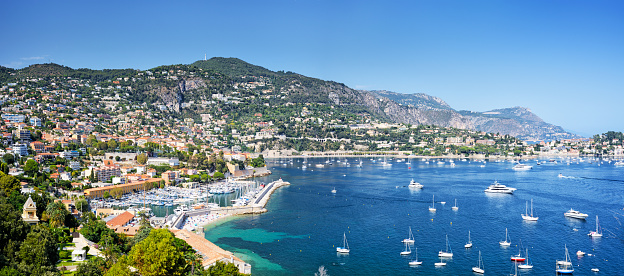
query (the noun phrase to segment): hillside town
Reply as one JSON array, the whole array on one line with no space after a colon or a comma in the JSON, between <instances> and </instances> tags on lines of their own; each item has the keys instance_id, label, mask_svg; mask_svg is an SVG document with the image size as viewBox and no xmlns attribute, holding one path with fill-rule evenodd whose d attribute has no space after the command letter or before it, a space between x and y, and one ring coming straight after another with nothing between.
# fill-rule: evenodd
<instances>
[{"instance_id":1,"label":"hillside town","mask_svg":"<svg viewBox=\"0 0 624 276\"><path fill-rule=\"evenodd\" d=\"M124 252L124 238L145 237L150 229L171 229L174 237L184 240L202 256L200 262L206 270L228 262L241 273L249 274L252 266L201 237L203 225L231 215L261 213L271 193L278 187L290 184L282 180L259 184L248 179L271 174L263 158L382 156L402 158L439 158L512 159L594 156L619 158L623 155L622 133L610 132L590 138L546 141L530 143L508 135L434 126L393 123L364 113L342 113L329 104L285 102L279 106L272 101L288 91L275 90L269 78L260 77L230 83L227 89L176 105L159 98L153 102L137 100L136 82L185 80L186 89L191 79L196 85L215 77L213 72L199 70L131 70L128 76L102 79L53 76L18 78L13 72L13 82L1 83L0 90L1 122L2 190L24 221L33 227L43 221L77 230L67 240L70 249L62 249L68 263L56 268L75 271L88 254L112 258L114 250ZM207 203L211 194L237 194L234 204ZM179 206L173 214L155 217L145 205L170 207ZM253 104L268 107L249 116L240 115L235 107ZM107 235L94 233L96 227L105 227ZM54 213L64 214L72 219L54 218ZM119 246L102 245L110 238ZM202 110L194 115L191 110Z\"/></svg>"}]
</instances>

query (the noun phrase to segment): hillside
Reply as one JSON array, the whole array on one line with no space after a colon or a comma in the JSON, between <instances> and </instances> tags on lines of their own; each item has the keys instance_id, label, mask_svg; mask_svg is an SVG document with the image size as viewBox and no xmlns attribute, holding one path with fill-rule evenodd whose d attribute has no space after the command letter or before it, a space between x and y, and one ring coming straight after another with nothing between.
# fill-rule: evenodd
<instances>
[{"instance_id":1,"label":"hillside","mask_svg":"<svg viewBox=\"0 0 624 276\"><path fill-rule=\"evenodd\" d=\"M37 64L18 70L0 68L0 75L7 79L29 77L48 77L63 76L93 81L103 87L128 89L127 100L130 105L145 103L178 118L193 118L199 121L199 114L208 113L223 117L229 120L246 122L255 121L255 114L263 114L263 119L287 123L293 116L307 112L306 107L322 113L330 113L335 118L367 118L384 122L418 125L433 125L511 135L526 140L549 140L578 137L557 126L546 123L528 109L519 107L498 109L487 112L456 111L440 98L424 94L405 94L382 90L376 91L355 90L341 83L313 78L290 72L274 71L233 58L217 58L194 62L189 65L173 65L161 66L144 71L129 69L108 69L104 70L74 69L56 64Z\"/></svg>"}]
</instances>

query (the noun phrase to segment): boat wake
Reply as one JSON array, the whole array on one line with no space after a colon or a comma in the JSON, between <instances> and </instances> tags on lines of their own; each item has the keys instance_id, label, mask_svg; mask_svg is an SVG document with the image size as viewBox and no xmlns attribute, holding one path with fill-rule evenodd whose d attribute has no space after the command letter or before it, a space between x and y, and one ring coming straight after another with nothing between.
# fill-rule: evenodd
<instances>
[{"instance_id":1,"label":"boat wake","mask_svg":"<svg viewBox=\"0 0 624 276\"><path fill-rule=\"evenodd\" d=\"M606 181L619 182L624 183L624 180L610 179L599 178L585 177L574 177L577 178L584 179L597 180Z\"/></svg>"}]
</instances>

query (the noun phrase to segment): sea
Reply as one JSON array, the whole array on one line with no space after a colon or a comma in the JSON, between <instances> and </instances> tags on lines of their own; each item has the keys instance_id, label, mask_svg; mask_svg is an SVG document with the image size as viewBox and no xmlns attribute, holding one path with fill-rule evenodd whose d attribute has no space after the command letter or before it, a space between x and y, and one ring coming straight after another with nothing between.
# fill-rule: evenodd
<instances>
[{"instance_id":1,"label":"sea","mask_svg":"<svg viewBox=\"0 0 624 276\"><path fill-rule=\"evenodd\" d=\"M382 166L382 158L326 158L272 159L267 162L273 174L258 180L267 182L281 178L292 184L276 190L266 207L269 211L263 214L232 217L207 227L204 237L252 265L252 275L314 275L322 265L330 275L477 275L470 270L477 265L480 251L486 275L513 275L516 267L509 257L528 250L528 261L534 265L531 270L519 270L517 275L555 275L556 260L565 260L566 247L574 267L574 275L620 275L624 266L624 167L617 167L607 160L558 158L554 160L531 160L522 162L534 167L527 171L515 171L513 162L437 159L388 159L389 166ZM488 194L483 191L495 181L517 189L513 194ZM437 252L446 249L446 238L454 257L442 260L447 266L437 267L433 264L441 261ZM415 240L409 256L399 255L405 248L404 239L408 237L410 226ZM521 216L533 200L533 214L540 219L535 222L526 222ZM590 215L584 220L563 217L570 208ZM596 228L596 215L603 232L603 238L591 238L587 234ZM346 235L350 254L337 254L336 247L343 247L343 235ZM499 241L504 241L506 228L511 242L510 247L501 247ZM425 186L421 189L409 189L408 185L412 179ZM407 263L417 257L423 265L412 267ZM465 250L469 232L473 247ZM434 196L436 212L429 212ZM577 251L586 252L586 256L578 257ZM591 268L599 268L599 273L592 272ZM452 210L456 200L458 210Z\"/></svg>"}]
</instances>

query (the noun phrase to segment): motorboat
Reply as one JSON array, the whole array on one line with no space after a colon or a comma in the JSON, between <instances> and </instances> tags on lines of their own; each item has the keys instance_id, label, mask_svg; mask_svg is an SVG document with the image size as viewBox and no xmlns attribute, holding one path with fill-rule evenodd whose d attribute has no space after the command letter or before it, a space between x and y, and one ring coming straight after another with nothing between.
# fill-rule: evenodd
<instances>
[{"instance_id":1,"label":"motorboat","mask_svg":"<svg viewBox=\"0 0 624 276\"><path fill-rule=\"evenodd\" d=\"M520 163L518 164L517 164L511 169L518 171L527 171L532 169L532 166Z\"/></svg>"},{"instance_id":2,"label":"motorboat","mask_svg":"<svg viewBox=\"0 0 624 276\"><path fill-rule=\"evenodd\" d=\"M424 187L423 185L417 182L413 179L409 182L411 183L407 186L410 188L419 188L419 189Z\"/></svg>"},{"instance_id":3,"label":"motorboat","mask_svg":"<svg viewBox=\"0 0 624 276\"><path fill-rule=\"evenodd\" d=\"M513 194L514 191L518 189L514 188L508 187L495 181L495 182L490 185L486 190L483 190L487 193L502 193Z\"/></svg>"},{"instance_id":4,"label":"motorboat","mask_svg":"<svg viewBox=\"0 0 624 276\"><path fill-rule=\"evenodd\" d=\"M589 214L582 213L578 211L571 209L565 213L564 214L565 217L575 218L577 219L581 219L585 220L588 215Z\"/></svg>"}]
</instances>

